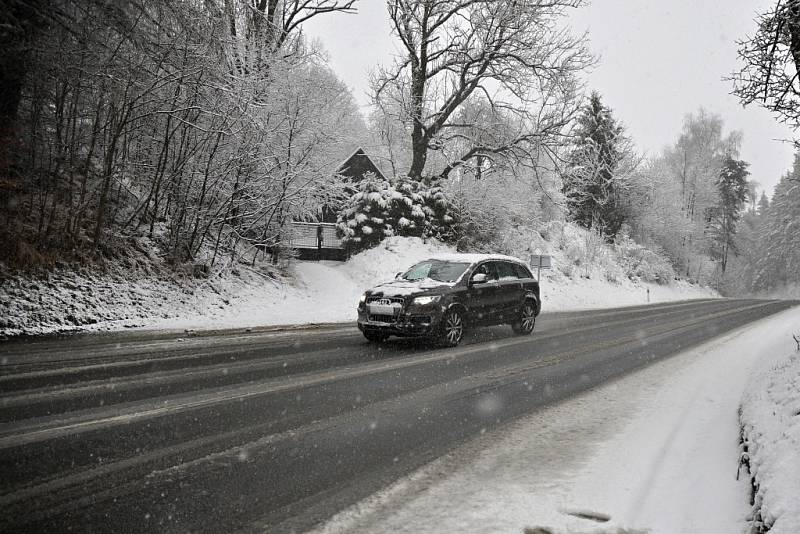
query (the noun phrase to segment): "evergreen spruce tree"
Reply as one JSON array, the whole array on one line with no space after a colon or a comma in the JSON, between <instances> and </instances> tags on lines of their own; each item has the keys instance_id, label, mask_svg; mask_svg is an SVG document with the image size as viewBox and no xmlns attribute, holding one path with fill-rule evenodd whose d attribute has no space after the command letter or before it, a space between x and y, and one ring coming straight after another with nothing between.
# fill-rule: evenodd
<instances>
[{"instance_id":1,"label":"evergreen spruce tree","mask_svg":"<svg viewBox=\"0 0 800 534\"><path fill-rule=\"evenodd\" d=\"M757 267L752 288L757 291L767 290L793 284L800 284L800 154L796 154L792 172L785 174L776 186L771 202L764 215Z\"/></svg>"},{"instance_id":2,"label":"evergreen spruce tree","mask_svg":"<svg viewBox=\"0 0 800 534\"><path fill-rule=\"evenodd\" d=\"M626 214L620 196L626 185L626 178L620 172L628 141L624 134L624 128L612 115L611 109L603 105L599 93L593 91L579 118L572 149L569 154L566 169L562 176L563 188L570 217L580 225L586 228L595 228L605 235L614 238L626 219Z\"/></svg>"},{"instance_id":3,"label":"evergreen spruce tree","mask_svg":"<svg viewBox=\"0 0 800 534\"><path fill-rule=\"evenodd\" d=\"M769 206L769 200L764 191L762 191L762 194L758 202L757 210L758 216L764 216Z\"/></svg>"},{"instance_id":4,"label":"evergreen spruce tree","mask_svg":"<svg viewBox=\"0 0 800 534\"><path fill-rule=\"evenodd\" d=\"M720 263L722 274L726 271L729 253L735 251L734 240L738 224L748 196L748 185L747 178L749 174L747 162L735 159L728 155L724 161L716 184L719 194L719 201L716 206L709 208L707 213L708 227L708 234L711 239L710 256Z\"/></svg>"}]
</instances>

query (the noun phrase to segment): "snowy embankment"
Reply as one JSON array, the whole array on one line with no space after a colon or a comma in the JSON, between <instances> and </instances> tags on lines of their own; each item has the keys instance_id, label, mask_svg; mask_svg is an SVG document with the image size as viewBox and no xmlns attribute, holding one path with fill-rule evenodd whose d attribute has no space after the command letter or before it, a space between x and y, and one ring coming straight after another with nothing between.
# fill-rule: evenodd
<instances>
[{"instance_id":1,"label":"snowy embankment","mask_svg":"<svg viewBox=\"0 0 800 534\"><path fill-rule=\"evenodd\" d=\"M749 467L754 491L752 519L755 533L786 534L795 534L800 531L800 352L786 348L778 362L764 367L752 377L744 395L740 414L743 442L743 463ZM794 326L794 334L800 338L800 320Z\"/></svg>"},{"instance_id":2,"label":"snowy embankment","mask_svg":"<svg viewBox=\"0 0 800 534\"><path fill-rule=\"evenodd\" d=\"M168 276L138 275L123 271L101 274L62 269L49 273L46 278L10 277L0 283L0 335L31 334L80 329L109 330L135 326L153 328L224 328L355 321L357 300L365 289L390 279L416 262L441 252L454 252L452 248L435 241L395 237L386 240L377 247L356 255L346 262L291 262L283 273L239 264L224 275L207 279L184 278L179 280ZM712 290L679 280L663 285L643 282L626 274L620 262L610 260L611 253L599 258L594 250L588 261L579 241L566 243L563 230L553 244L541 238L540 247L553 255L556 268L542 272L543 311L610 307L695 298L717 297Z\"/></svg>"},{"instance_id":3,"label":"snowy embankment","mask_svg":"<svg viewBox=\"0 0 800 534\"><path fill-rule=\"evenodd\" d=\"M769 368L787 370L787 366L774 367L775 358L794 344L790 334L800 326L800 308L795 308L743 328L519 420L496 431L490 431L338 515L317 530L317 534L358 533L437 533L442 532L642 534L732 534L750 532L749 481L736 476L739 457L737 412L750 376L758 369ZM800 533L800 519L796 516L800 478L798 468L797 422L771 414L779 400L782 414L797 413L797 372L793 384L769 372L770 394L756 395L770 402L752 403L754 381L748 389L744 413L758 421L752 428L770 428L762 442L773 450L762 455L754 451L752 460L761 476L762 509L780 515L781 533ZM796 400L786 403L790 391ZM482 399L476 396L476 410Z\"/></svg>"}]
</instances>

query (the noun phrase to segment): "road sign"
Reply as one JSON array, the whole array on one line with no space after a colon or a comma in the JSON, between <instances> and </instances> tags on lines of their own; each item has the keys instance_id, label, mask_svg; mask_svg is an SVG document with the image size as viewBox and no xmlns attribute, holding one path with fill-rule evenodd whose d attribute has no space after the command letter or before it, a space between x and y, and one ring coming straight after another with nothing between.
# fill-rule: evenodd
<instances>
[{"instance_id":1,"label":"road sign","mask_svg":"<svg viewBox=\"0 0 800 534\"><path fill-rule=\"evenodd\" d=\"M547 255L536 254L532 254L530 262L531 267L537 269L537 280L541 281L541 269L549 269L552 267L551 256Z\"/></svg>"},{"instance_id":2,"label":"road sign","mask_svg":"<svg viewBox=\"0 0 800 534\"><path fill-rule=\"evenodd\" d=\"M549 269L552 267L551 256L547 255L531 255L530 263L532 267L540 269Z\"/></svg>"}]
</instances>

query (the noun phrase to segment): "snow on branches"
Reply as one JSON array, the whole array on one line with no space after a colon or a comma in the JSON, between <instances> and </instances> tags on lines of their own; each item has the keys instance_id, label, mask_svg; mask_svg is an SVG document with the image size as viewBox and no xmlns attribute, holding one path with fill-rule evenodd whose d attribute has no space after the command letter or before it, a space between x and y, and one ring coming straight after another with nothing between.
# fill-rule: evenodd
<instances>
[{"instance_id":1,"label":"snow on branches","mask_svg":"<svg viewBox=\"0 0 800 534\"><path fill-rule=\"evenodd\" d=\"M418 182L410 180L401 180L395 183L377 179L371 174L359 184L359 189L350 199L340 214L337 223L337 232L350 252L356 252L376 246L384 238L395 235L411 237L433 237L443 241L448 241L453 237L455 224L457 218L447 197L439 186L428 187Z\"/></svg>"}]
</instances>

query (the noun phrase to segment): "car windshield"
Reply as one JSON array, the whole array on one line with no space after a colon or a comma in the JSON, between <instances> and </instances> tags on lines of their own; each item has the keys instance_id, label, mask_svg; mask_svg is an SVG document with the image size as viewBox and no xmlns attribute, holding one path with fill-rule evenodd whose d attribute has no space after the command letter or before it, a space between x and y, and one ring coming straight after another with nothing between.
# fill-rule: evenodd
<instances>
[{"instance_id":1,"label":"car windshield","mask_svg":"<svg viewBox=\"0 0 800 534\"><path fill-rule=\"evenodd\" d=\"M433 260L428 260L416 264L403 274L401 278L405 280L414 281L428 278L434 280L444 282L454 282L462 275L469 265L469 263L465 263Z\"/></svg>"}]
</instances>

